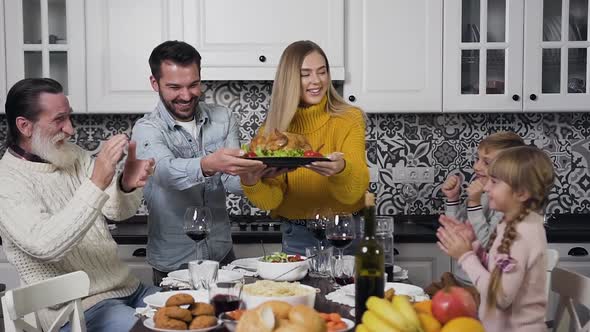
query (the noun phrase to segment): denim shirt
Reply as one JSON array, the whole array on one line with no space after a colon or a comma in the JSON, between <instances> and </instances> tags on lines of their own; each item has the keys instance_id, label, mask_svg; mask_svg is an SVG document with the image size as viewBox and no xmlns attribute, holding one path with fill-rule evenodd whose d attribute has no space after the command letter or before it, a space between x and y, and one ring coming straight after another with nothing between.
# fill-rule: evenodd
<instances>
[{"instance_id":1,"label":"denim shirt","mask_svg":"<svg viewBox=\"0 0 590 332\"><path fill-rule=\"evenodd\" d=\"M180 265L196 258L196 244L183 232L183 217L188 206L207 206L212 210L213 220L204 257L220 261L232 249L232 243L229 218L226 207L226 192L242 194L239 177L219 173L208 177L204 176L201 167L201 158L221 148L239 148L239 133L238 124L228 108L222 106L199 103L195 118L197 125L197 141L183 128L177 124L160 100L155 110L137 121L132 131L132 139L137 142L137 157L141 159L154 158L156 163L154 174L149 179L144 189L145 198L149 212L148 229L147 262L156 269L166 272L178 269Z\"/></svg>"}]
</instances>

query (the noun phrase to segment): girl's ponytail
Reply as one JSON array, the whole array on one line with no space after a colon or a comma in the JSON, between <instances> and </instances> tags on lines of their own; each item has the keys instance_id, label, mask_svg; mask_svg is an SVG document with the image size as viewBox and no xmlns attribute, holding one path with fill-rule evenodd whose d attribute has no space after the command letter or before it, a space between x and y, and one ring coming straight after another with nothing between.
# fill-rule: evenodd
<instances>
[{"instance_id":1,"label":"girl's ponytail","mask_svg":"<svg viewBox=\"0 0 590 332\"><path fill-rule=\"evenodd\" d=\"M505 254L510 258L510 249L514 241L518 235L516 228L517 224L523 220L531 211L529 208L525 208L519 215L517 218L511 221L507 221L506 229L502 238L501 243L497 250L499 254ZM496 264L492 272L487 293L487 300L486 302L488 310L495 307L497 303L497 297L502 290L501 279L503 272L502 268ZM496 236L496 231L494 231L488 245L490 248Z\"/></svg>"}]
</instances>

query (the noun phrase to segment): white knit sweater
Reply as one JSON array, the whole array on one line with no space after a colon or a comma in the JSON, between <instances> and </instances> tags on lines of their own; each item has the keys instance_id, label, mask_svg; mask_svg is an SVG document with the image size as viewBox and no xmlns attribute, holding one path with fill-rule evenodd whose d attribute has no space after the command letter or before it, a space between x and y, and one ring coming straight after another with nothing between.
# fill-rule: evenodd
<instances>
[{"instance_id":1,"label":"white knit sweater","mask_svg":"<svg viewBox=\"0 0 590 332\"><path fill-rule=\"evenodd\" d=\"M79 157L74 169L70 171L58 170L50 164L30 162L16 157L7 151L0 161L0 234L5 252L10 263L15 266L23 283L30 284L67 273L82 270L88 274L90 281L90 295L81 301L85 310L104 299L128 296L138 288L139 281L129 273L128 267L119 260L117 253L117 245L108 230L104 216L116 221L130 218L141 204L142 190L136 190L128 194L123 193L118 187L117 176L107 190L102 191L89 180L94 164L89 153L79 148ZM45 330L55 318L57 311L44 309L38 315Z\"/></svg>"}]
</instances>

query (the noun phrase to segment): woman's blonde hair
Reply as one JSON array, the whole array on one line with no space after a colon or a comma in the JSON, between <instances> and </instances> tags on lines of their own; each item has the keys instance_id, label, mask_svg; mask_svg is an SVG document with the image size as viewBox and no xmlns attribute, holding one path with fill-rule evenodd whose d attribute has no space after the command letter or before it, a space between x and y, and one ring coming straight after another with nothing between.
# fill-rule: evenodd
<instances>
[{"instance_id":1,"label":"woman's blonde hair","mask_svg":"<svg viewBox=\"0 0 590 332\"><path fill-rule=\"evenodd\" d=\"M328 77L330 84L327 94L327 99L326 111L331 114L339 114L352 107L338 93L332 83L331 79L330 68L327 57L322 49L314 42L307 40L301 40L290 44L284 51L280 59L274 81L271 96L270 109L264 125L265 129L265 133L269 133L275 129L282 131L286 131L298 108L302 94L301 83L301 67L306 56L313 52L319 53L325 60Z\"/></svg>"},{"instance_id":2,"label":"woman's blonde hair","mask_svg":"<svg viewBox=\"0 0 590 332\"><path fill-rule=\"evenodd\" d=\"M526 192L530 196L523 204L521 212L514 220L504 220L507 224L498 252L509 255L511 246L518 234L515 227L532 211L539 212L546 206L548 195L553 185L555 178L553 163L544 151L530 145L505 149L498 154L489 167L488 172L489 176L502 181L509 185L514 192ZM501 278L503 271L496 265L492 273L488 289L487 304L488 308L494 308L497 302L497 296L501 289ZM497 236L495 229L488 243L488 251Z\"/></svg>"},{"instance_id":3,"label":"woman's blonde hair","mask_svg":"<svg viewBox=\"0 0 590 332\"><path fill-rule=\"evenodd\" d=\"M524 140L517 134L513 132L507 131L501 131L491 134L486 137L479 143L478 148L480 150L503 150L509 148L521 146L525 146Z\"/></svg>"}]
</instances>

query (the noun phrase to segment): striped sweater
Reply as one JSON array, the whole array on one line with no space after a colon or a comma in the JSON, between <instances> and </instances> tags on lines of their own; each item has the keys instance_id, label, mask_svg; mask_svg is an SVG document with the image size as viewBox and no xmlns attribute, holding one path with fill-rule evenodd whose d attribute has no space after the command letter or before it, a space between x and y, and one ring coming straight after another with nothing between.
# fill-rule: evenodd
<instances>
[{"instance_id":1,"label":"striped sweater","mask_svg":"<svg viewBox=\"0 0 590 332\"><path fill-rule=\"evenodd\" d=\"M51 164L31 162L14 156L10 151L6 152L0 162L0 234L5 253L10 263L15 266L23 284L27 285L74 271L83 270L88 274L90 281L89 296L82 300L84 311L103 299L122 297L132 294L139 285L139 281L129 273L127 266L119 260L117 253L117 246L107 227L105 216L113 220L122 220L131 217L140 205L142 194L142 190L136 190L128 194L123 193L116 184L116 176L111 185L104 192L90 181L94 162L86 151L79 149L79 157L74 168L68 171L58 170ZM43 328L46 330L59 312L47 309L38 313Z\"/></svg>"}]
</instances>

